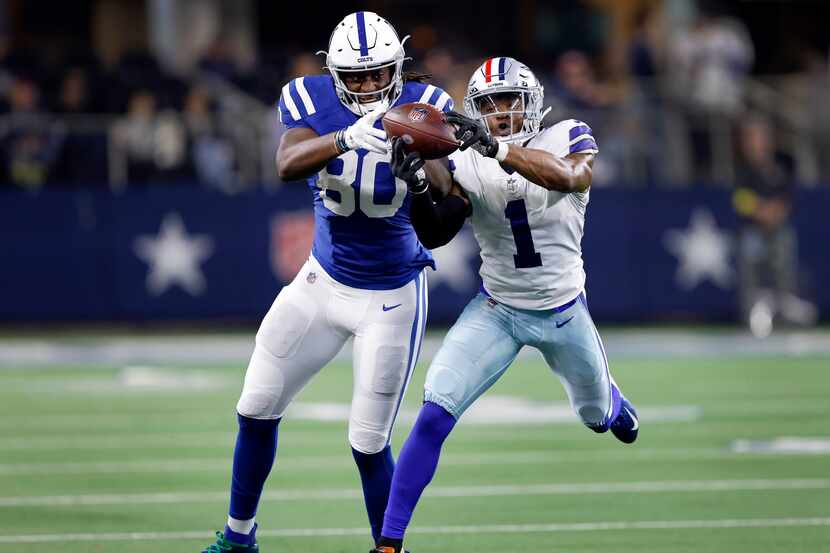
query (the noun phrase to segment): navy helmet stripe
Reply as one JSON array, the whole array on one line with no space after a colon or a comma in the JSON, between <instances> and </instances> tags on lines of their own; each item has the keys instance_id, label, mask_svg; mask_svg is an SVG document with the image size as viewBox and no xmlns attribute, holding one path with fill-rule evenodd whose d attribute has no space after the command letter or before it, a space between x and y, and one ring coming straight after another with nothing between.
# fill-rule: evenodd
<instances>
[{"instance_id":1,"label":"navy helmet stripe","mask_svg":"<svg viewBox=\"0 0 830 553\"><path fill-rule=\"evenodd\" d=\"M360 52L361 56L368 56L368 47L366 35L365 20L364 12L356 12L356 17L357 23Z\"/></svg>"},{"instance_id":2,"label":"navy helmet stripe","mask_svg":"<svg viewBox=\"0 0 830 553\"><path fill-rule=\"evenodd\" d=\"M498 74L500 79L504 79L505 69L505 58L501 57L499 60L498 70Z\"/></svg>"}]
</instances>

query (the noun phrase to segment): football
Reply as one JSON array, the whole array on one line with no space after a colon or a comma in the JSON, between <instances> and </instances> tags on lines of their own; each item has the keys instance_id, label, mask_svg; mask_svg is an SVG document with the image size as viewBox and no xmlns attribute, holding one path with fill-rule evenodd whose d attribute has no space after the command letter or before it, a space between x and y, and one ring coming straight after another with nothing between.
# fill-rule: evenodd
<instances>
[{"instance_id":1,"label":"football","mask_svg":"<svg viewBox=\"0 0 830 553\"><path fill-rule=\"evenodd\" d=\"M445 114L431 105L423 103L410 103L401 105L389 110L382 119L382 124L390 140L396 137L401 137L405 144L406 153L416 151L425 159L437 159L447 156L458 148L459 142L454 136L455 128L446 121Z\"/></svg>"}]
</instances>

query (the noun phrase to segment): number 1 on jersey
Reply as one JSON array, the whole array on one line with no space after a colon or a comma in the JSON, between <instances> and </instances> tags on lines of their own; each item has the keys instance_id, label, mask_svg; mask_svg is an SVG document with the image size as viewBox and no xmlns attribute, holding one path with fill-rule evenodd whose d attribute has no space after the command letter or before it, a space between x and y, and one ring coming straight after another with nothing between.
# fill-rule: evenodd
<instances>
[{"instance_id":1,"label":"number 1 on jersey","mask_svg":"<svg viewBox=\"0 0 830 553\"><path fill-rule=\"evenodd\" d=\"M542 266L541 254L535 250L524 199L517 199L508 202L504 212L506 217L509 221L516 246L517 254L514 255L514 263L516 268L529 268Z\"/></svg>"}]
</instances>

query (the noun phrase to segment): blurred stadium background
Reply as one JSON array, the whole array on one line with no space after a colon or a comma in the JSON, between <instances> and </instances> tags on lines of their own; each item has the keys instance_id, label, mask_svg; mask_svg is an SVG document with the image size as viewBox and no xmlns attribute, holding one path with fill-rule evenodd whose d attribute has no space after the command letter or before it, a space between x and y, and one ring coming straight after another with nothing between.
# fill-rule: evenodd
<instances>
[{"instance_id":1,"label":"blurred stadium background","mask_svg":"<svg viewBox=\"0 0 830 553\"><path fill-rule=\"evenodd\" d=\"M329 33L344 14L361 9L378 11L406 36L411 68L427 72L460 104L470 72L487 57L509 55L526 62L544 82L551 121L574 116L591 124L600 147L583 245L592 313L603 333L616 377L643 411L643 439L630 449L586 433L570 414L564 395L534 354L524 355L454 433L434 485L416 517L410 547L416 552L460 547L477 551L812 552L830 550L830 437L826 422L830 407L830 298L827 211L830 206L830 4L818 1L588 0L493 2L270 2L263 0L108 0L65 2L0 0L0 551L197 551L223 521L234 431L233 411L257 322L308 255L312 236L311 193L304 183L280 183L273 157L282 132L274 108L282 86L294 76L320 73ZM283 428L277 464L260 514L263 551L358 551L368 544L358 482L346 447L344 390L352 382L348 348L299 398ZM430 335L393 441L397 450L417 408L425 369L444 332L478 287L476 246L470 232L435 252L440 269L430 275Z\"/></svg>"}]
</instances>

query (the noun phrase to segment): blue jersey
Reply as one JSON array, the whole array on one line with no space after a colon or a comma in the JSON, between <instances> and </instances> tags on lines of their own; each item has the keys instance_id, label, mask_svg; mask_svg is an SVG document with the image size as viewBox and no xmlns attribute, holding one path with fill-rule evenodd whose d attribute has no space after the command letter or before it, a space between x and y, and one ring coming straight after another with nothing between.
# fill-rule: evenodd
<instances>
[{"instance_id":1,"label":"blue jersey","mask_svg":"<svg viewBox=\"0 0 830 553\"><path fill-rule=\"evenodd\" d=\"M410 281L426 266L436 268L431 253L421 245L410 222L410 200L405 182L395 178L390 169L390 154L380 154L362 149L347 152L332 160L319 173L308 178L308 184L314 194L315 232L312 253L324 269L336 280L351 287L366 289L399 289ZM279 102L280 121L289 128L308 127L321 136L355 124L358 117L344 106L338 98L331 75L321 75L297 78L284 86ZM449 95L435 86L407 81L395 105L417 102L429 103L445 111L452 110L453 103ZM374 126L383 129L380 120Z\"/></svg>"}]
</instances>

